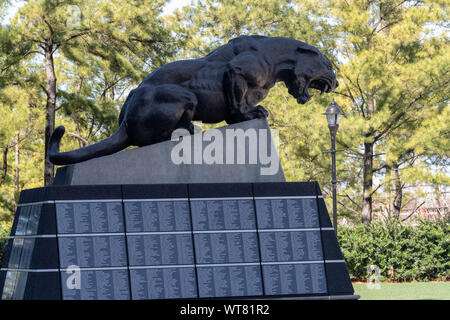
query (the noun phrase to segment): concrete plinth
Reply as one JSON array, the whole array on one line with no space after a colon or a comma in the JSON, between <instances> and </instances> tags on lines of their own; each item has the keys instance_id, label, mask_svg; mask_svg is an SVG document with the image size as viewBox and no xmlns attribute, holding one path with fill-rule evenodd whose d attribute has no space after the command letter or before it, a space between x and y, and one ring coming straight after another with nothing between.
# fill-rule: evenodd
<instances>
[{"instance_id":1,"label":"concrete plinth","mask_svg":"<svg viewBox=\"0 0 450 320\"><path fill-rule=\"evenodd\" d=\"M284 182L285 178L266 118L247 121L182 137L183 141L167 141L145 147L128 150L64 167L58 168L54 185L94 185L117 184L157 184L180 183L233 183Z\"/></svg>"}]
</instances>

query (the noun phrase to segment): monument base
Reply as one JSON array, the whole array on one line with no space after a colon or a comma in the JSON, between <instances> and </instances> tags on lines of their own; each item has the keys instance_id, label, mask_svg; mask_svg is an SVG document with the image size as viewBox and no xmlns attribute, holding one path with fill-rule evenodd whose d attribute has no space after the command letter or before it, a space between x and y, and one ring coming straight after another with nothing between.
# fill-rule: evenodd
<instances>
[{"instance_id":1,"label":"monument base","mask_svg":"<svg viewBox=\"0 0 450 320\"><path fill-rule=\"evenodd\" d=\"M2 299L54 299L58 300L153 299L355 299L354 290L318 185L314 182L294 183L269 183L130 185L80 186L54 186L22 191L19 203L0 274L0 293Z\"/></svg>"},{"instance_id":2,"label":"monument base","mask_svg":"<svg viewBox=\"0 0 450 320\"><path fill-rule=\"evenodd\" d=\"M190 135L184 136L184 144L180 141L167 141L144 147L124 151L57 169L54 185L93 185L116 184L155 184L178 183L214 183L218 182L231 183L285 182L284 174L279 160L277 151L266 119L256 119Z\"/></svg>"}]
</instances>

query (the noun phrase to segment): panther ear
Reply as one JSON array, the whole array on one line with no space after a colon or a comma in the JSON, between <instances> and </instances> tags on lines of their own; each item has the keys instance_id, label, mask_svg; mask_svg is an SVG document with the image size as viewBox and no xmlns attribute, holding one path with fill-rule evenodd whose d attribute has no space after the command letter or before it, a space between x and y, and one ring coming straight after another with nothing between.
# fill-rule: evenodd
<instances>
[{"instance_id":1,"label":"panther ear","mask_svg":"<svg viewBox=\"0 0 450 320\"><path fill-rule=\"evenodd\" d=\"M302 53L312 53L318 55L319 55L319 51L315 48L309 45L306 44L298 47L297 47L296 51Z\"/></svg>"}]
</instances>

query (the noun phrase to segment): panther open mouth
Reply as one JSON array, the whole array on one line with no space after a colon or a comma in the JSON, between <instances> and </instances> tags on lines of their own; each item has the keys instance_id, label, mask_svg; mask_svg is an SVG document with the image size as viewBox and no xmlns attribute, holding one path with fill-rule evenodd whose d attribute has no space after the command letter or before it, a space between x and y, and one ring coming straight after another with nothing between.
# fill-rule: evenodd
<instances>
[{"instance_id":1,"label":"panther open mouth","mask_svg":"<svg viewBox=\"0 0 450 320\"><path fill-rule=\"evenodd\" d=\"M317 89L318 90L322 92L319 94L323 94L324 92L328 92L327 93L334 89L335 87L332 80L325 77L323 78L321 78L310 81L309 86L309 88Z\"/></svg>"},{"instance_id":2,"label":"panther open mouth","mask_svg":"<svg viewBox=\"0 0 450 320\"><path fill-rule=\"evenodd\" d=\"M313 94L310 94L308 90L311 88L320 91L320 95L327 91L327 93L331 91L337 87L337 81L332 79L327 76L322 76L308 81L305 79L300 79L300 81L295 81L292 86L288 89L290 94L295 97L299 104L304 104L310 100L313 96Z\"/></svg>"}]
</instances>

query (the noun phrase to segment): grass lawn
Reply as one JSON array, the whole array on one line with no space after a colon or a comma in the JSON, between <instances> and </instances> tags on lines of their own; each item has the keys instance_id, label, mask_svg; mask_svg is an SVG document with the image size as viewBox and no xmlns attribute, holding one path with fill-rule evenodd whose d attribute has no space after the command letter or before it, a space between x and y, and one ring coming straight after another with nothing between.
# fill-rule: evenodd
<instances>
[{"instance_id":1,"label":"grass lawn","mask_svg":"<svg viewBox=\"0 0 450 320\"><path fill-rule=\"evenodd\" d=\"M353 285L355 290L355 294L361 296L360 300L436 300L450 300L450 282L419 282L415 283L380 283L380 289L369 289L366 284L358 283Z\"/></svg>"}]
</instances>

